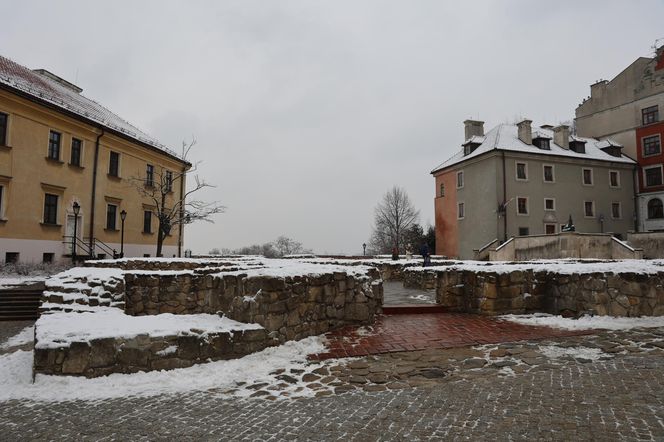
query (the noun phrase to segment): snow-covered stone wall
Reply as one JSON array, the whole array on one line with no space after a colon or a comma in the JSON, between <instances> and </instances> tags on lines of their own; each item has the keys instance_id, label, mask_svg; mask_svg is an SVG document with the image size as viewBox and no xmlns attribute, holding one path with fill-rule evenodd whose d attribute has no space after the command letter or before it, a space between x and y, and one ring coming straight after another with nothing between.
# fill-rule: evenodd
<instances>
[{"instance_id":1,"label":"snow-covered stone wall","mask_svg":"<svg viewBox=\"0 0 664 442\"><path fill-rule=\"evenodd\" d=\"M486 270L453 268L435 271L437 280L437 302L452 311L496 315L500 314L540 312L573 316L588 314L620 316L655 316L664 315L664 271L640 273L629 271L558 272L554 269L547 270L531 268L493 271L487 266Z\"/></svg>"},{"instance_id":2,"label":"snow-covered stone wall","mask_svg":"<svg viewBox=\"0 0 664 442\"><path fill-rule=\"evenodd\" d=\"M279 277L258 275L252 276L243 273L203 275L189 273L169 275L151 274L125 274L125 312L130 315L154 315L162 313L186 314L209 313L220 313L229 318L246 323L259 323L281 342L324 333L331 329L350 324L367 324L372 322L376 314L381 312L383 296L381 283L373 283L378 280L378 272L368 268L366 276L354 275L338 271L313 275L302 275Z\"/></svg>"}]
</instances>

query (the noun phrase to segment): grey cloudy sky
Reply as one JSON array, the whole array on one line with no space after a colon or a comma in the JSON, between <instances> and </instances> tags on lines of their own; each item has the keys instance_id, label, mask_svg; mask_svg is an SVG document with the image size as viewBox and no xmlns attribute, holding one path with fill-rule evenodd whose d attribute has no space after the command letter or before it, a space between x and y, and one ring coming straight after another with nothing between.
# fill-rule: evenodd
<instances>
[{"instance_id":1,"label":"grey cloudy sky","mask_svg":"<svg viewBox=\"0 0 664 442\"><path fill-rule=\"evenodd\" d=\"M422 223L433 222L434 182L428 171L458 150L463 139L462 121L469 118L485 120L487 128L523 115L539 122L555 123L572 118L575 108L589 92L589 84L598 79L611 78L639 56L649 56L654 39L664 37L662 1L491 1L453 2L431 1L130 1L6 1L0 36L1 54L31 68L45 68L83 87L85 95L94 99L174 148L193 135L199 140L193 159L202 161L199 174L217 186L202 197L220 201L229 208L212 223L187 227L187 247L197 252L269 241L284 233L318 252L359 252L370 234L374 205L392 184L404 187L420 211Z\"/></svg>"}]
</instances>

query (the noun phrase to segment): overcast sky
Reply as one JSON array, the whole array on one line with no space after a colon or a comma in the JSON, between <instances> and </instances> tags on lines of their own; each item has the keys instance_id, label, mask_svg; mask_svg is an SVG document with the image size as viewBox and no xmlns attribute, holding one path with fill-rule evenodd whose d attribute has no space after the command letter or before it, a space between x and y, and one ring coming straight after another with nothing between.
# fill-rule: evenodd
<instances>
[{"instance_id":1,"label":"overcast sky","mask_svg":"<svg viewBox=\"0 0 664 442\"><path fill-rule=\"evenodd\" d=\"M551 124L570 119L595 80L612 78L639 56L650 56L655 39L664 37L664 1L453 2L431 1L279 1L151 2L31 1L6 1L0 33L1 54L31 68L45 68L82 87L85 94L174 148L193 135L199 140L191 159L203 161L198 174L217 186L201 197L222 202L228 209L211 224L201 223L186 228L186 247L198 252L271 241L283 233L320 253L357 253L370 236L374 205L393 184L404 187L421 213L421 223L433 223L434 180L428 172L460 148L463 138L463 119L483 119L486 129L521 116Z\"/></svg>"}]
</instances>

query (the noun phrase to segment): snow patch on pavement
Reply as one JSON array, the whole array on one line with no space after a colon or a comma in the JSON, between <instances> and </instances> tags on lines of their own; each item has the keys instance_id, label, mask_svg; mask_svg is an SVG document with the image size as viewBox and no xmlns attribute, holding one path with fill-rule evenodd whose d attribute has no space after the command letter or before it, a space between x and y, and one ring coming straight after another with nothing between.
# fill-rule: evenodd
<instances>
[{"instance_id":1,"label":"snow patch on pavement","mask_svg":"<svg viewBox=\"0 0 664 442\"><path fill-rule=\"evenodd\" d=\"M33 385L32 381L33 351L18 351L0 356L0 401L15 399L27 399L37 401L54 402L80 400L98 400L133 396L142 397L198 391L214 391L221 396L248 397L257 390L237 386L245 382L247 386L258 383L266 383L270 385L281 385L273 394L288 393L289 397L310 397L316 393L300 381L286 386L271 373L278 369L314 369L324 364L311 364L307 362L307 355L325 351L324 337L310 337L299 341L292 341L237 359L212 362L175 370L144 372L129 374L112 374L108 376L90 379L70 376L37 375Z\"/></svg>"},{"instance_id":2,"label":"snow patch on pavement","mask_svg":"<svg viewBox=\"0 0 664 442\"><path fill-rule=\"evenodd\" d=\"M545 346L540 346L538 351L550 359L557 359L566 356L577 358L581 358L595 361L607 356L602 350L597 348L577 347L569 347L565 348L552 345Z\"/></svg>"},{"instance_id":3,"label":"snow patch on pavement","mask_svg":"<svg viewBox=\"0 0 664 442\"><path fill-rule=\"evenodd\" d=\"M33 342L34 336L34 326L28 326L21 331L17 334L9 338L7 341L0 345L0 349L5 349L24 345Z\"/></svg>"},{"instance_id":4,"label":"snow patch on pavement","mask_svg":"<svg viewBox=\"0 0 664 442\"><path fill-rule=\"evenodd\" d=\"M501 319L527 325L534 325L545 326L569 330L605 329L610 330L626 330L636 328L643 328L664 327L664 316L646 317L623 317L601 316L583 316L577 319L538 313L539 314L517 315L512 314L499 316Z\"/></svg>"}]
</instances>

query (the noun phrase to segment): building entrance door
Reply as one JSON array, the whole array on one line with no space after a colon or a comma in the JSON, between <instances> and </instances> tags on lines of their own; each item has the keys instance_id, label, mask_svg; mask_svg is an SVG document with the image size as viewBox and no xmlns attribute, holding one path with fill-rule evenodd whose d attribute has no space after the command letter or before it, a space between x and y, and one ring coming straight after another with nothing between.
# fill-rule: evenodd
<instances>
[{"instance_id":1,"label":"building entrance door","mask_svg":"<svg viewBox=\"0 0 664 442\"><path fill-rule=\"evenodd\" d=\"M72 239L74 235L75 220L76 216L72 214L68 214L67 217L65 232L65 237L66 243L65 247L66 253L71 255L73 252L73 243ZM82 218L79 214L76 224L76 236L79 240L82 238ZM76 253L79 254L81 253L78 246L76 248Z\"/></svg>"}]
</instances>

